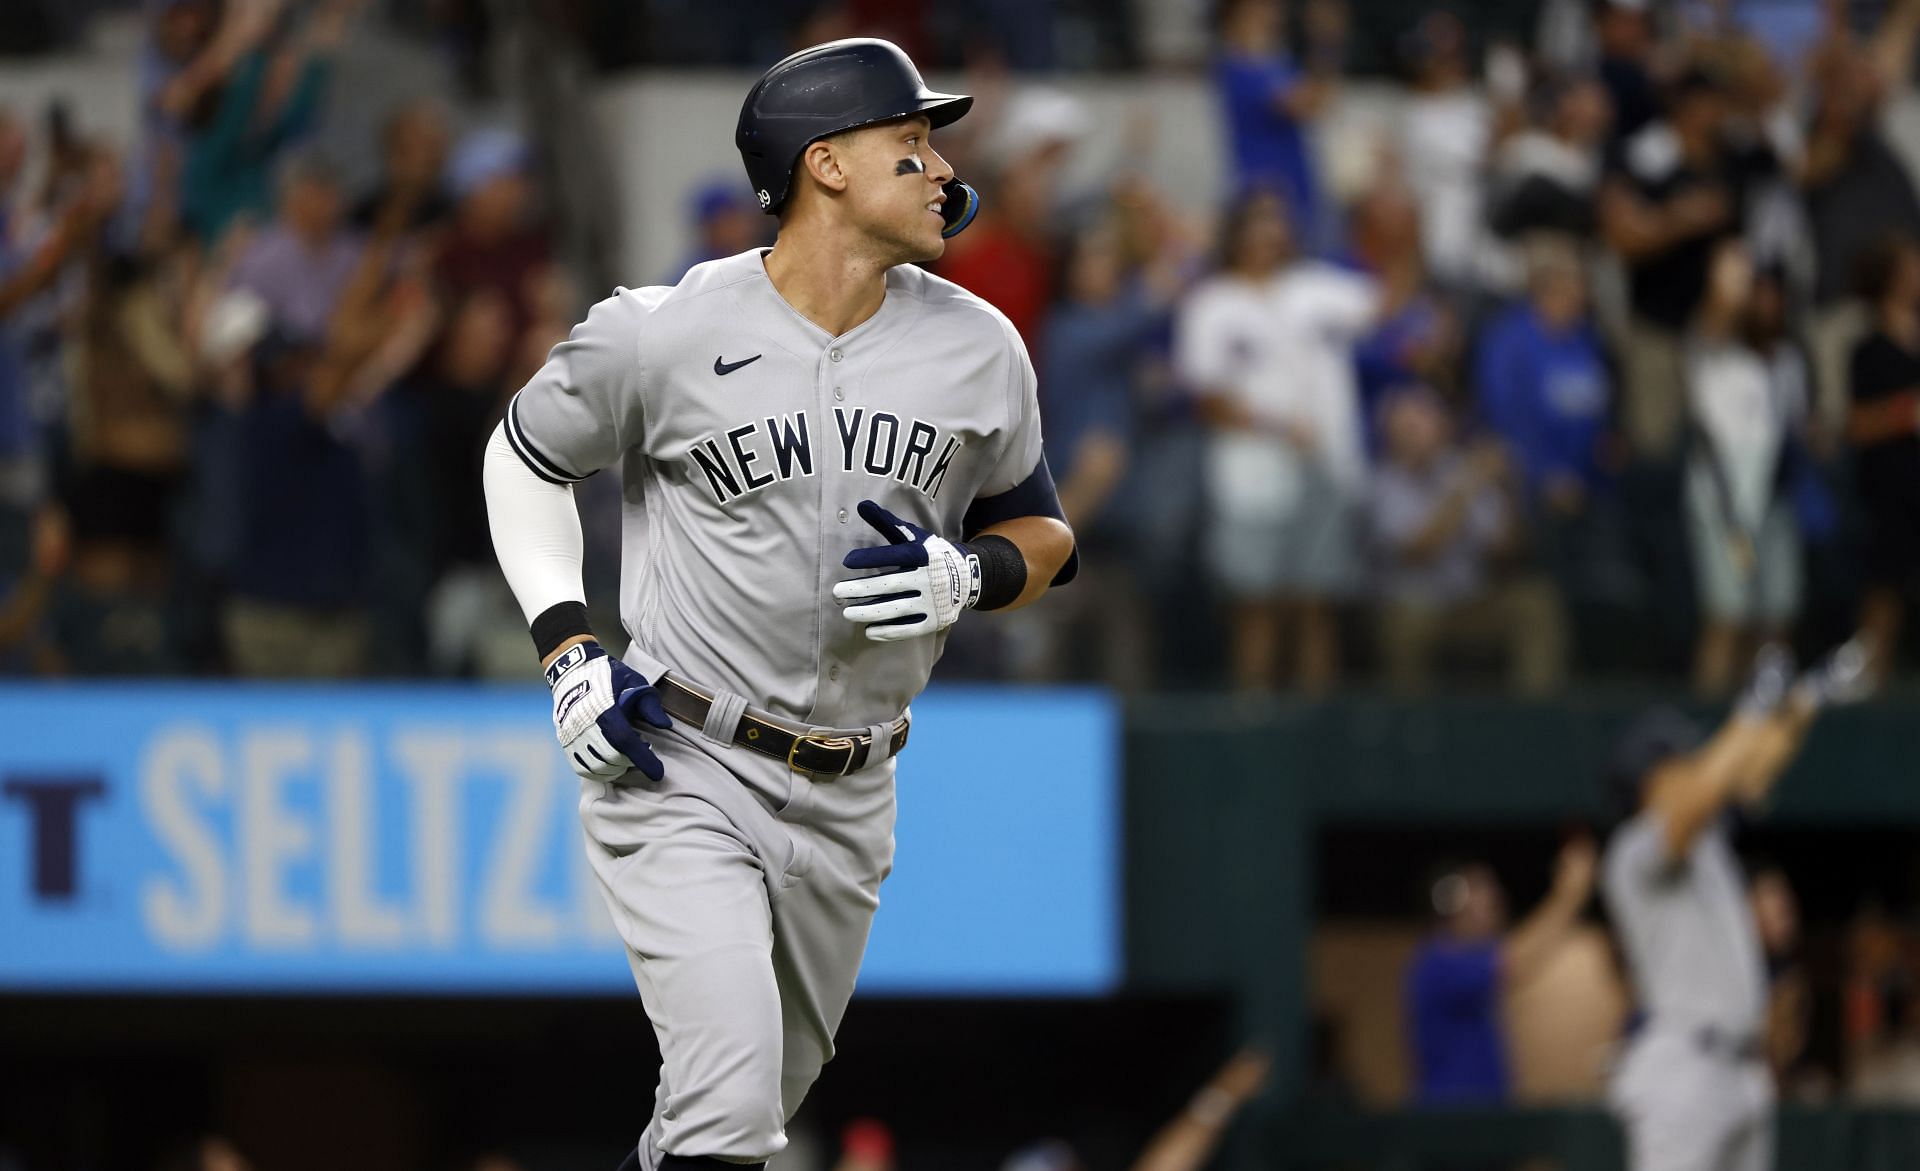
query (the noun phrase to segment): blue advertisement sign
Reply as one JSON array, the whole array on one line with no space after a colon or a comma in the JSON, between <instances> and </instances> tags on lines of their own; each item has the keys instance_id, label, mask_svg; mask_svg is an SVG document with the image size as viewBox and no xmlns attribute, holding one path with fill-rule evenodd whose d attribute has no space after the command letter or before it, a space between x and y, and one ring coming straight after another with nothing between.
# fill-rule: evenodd
<instances>
[{"instance_id":1,"label":"blue advertisement sign","mask_svg":"<svg viewBox=\"0 0 1920 1171\"><path fill-rule=\"evenodd\" d=\"M576 814L578 783L559 758L542 692L503 687L430 686L48 685L0 686L0 990L615 993L632 989L622 947L586 864ZM1112 702L1094 692L945 689L916 703L912 742L898 764L897 853L860 979L862 993L1005 994L1102 993L1118 983L1118 726Z\"/></svg>"}]
</instances>

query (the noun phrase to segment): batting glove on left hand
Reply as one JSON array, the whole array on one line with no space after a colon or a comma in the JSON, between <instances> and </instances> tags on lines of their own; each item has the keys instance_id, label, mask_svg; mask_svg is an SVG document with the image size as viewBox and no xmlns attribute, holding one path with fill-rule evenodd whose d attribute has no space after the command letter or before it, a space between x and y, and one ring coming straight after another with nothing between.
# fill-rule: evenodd
<instances>
[{"instance_id":1,"label":"batting glove on left hand","mask_svg":"<svg viewBox=\"0 0 1920 1171\"><path fill-rule=\"evenodd\" d=\"M859 504L858 514L889 541L887 545L857 548L846 554L842 564L850 570L891 569L895 571L840 581L833 589L833 597L845 606L844 614L849 620L866 625L865 635L873 641L898 641L933 633L952 625L962 610L973 606L981 592L980 560L964 545L952 542L910 522L899 519L871 499Z\"/></svg>"},{"instance_id":2,"label":"batting glove on left hand","mask_svg":"<svg viewBox=\"0 0 1920 1171\"><path fill-rule=\"evenodd\" d=\"M660 781L664 772L661 762L635 726L637 721L662 729L672 726L657 690L637 672L617 658L612 657L596 642L588 641L569 648L545 669L554 697L553 718L557 736L574 771L584 779L614 781L636 769L652 781Z\"/></svg>"}]
</instances>

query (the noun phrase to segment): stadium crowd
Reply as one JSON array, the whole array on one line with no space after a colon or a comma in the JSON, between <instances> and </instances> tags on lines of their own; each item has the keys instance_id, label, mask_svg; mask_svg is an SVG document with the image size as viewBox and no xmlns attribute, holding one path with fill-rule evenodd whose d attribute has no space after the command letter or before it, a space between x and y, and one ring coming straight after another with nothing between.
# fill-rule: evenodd
<instances>
[{"instance_id":1,"label":"stadium crowd","mask_svg":"<svg viewBox=\"0 0 1920 1171\"><path fill-rule=\"evenodd\" d=\"M1048 86L1005 85L988 118L944 132L941 148L988 196L979 219L934 267L1007 313L1038 366L1052 469L1086 555L1081 582L1032 612L956 630L949 673L1318 692L1357 680L1415 694L1442 679L1489 681L1537 696L1576 676L1689 677L1702 695L1725 694L1762 640L1831 644L1860 629L1890 671L1920 576L1920 198L1882 116L1907 86L1920 2L1895 0L1858 21L1846 6L1551 4L1536 44L1490 43L1439 8L1395 33L1396 114L1384 129L1337 124L1354 28L1339 0L1224 0L1214 14L1211 71L1231 174L1218 214L1196 221L1133 169L1084 185L1067 179L1090 112ZM361 5L173 0L149 5L138 142L118 153L61 117L0 112L0 656L15 674L512 675L531 671L524 631L492 561L476 455L507 400L594 297L557 260L554 193L527 139L423 100L389 111L372 190L349 189L312 141L328 105L333 60ZM740 182L700 192L686 264L771 238ZM581 504L605 542L617 487L589 483ZM869 32L853 4L807 30ZM1196 130L1139 122L1131 138Z\"/></svg>"}]
</instances>

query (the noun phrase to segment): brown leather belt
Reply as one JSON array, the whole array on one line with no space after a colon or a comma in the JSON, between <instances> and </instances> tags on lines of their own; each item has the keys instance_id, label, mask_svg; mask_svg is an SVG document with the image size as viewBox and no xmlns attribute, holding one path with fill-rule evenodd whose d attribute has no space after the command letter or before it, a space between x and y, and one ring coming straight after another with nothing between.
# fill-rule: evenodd
<instances>
[{"instance_id":1,"label":"brown leather belt","mask_svg":"<svg viewBox=\"0 0 1920 1171\"><path fill-rule=\"evenodd\" d=\"M782 761L795 770L815 776L843 776L900 753L908 739L910 717L904 713L892 721L884 753L874 755L874 737L866 731L817 729L790 723L749 707L743 711L732 735L734 744ZM713 696L666 673L656 684L666 711L676 720L696 728L704 728L713 704Z\"/></svg>"}]
</instances>

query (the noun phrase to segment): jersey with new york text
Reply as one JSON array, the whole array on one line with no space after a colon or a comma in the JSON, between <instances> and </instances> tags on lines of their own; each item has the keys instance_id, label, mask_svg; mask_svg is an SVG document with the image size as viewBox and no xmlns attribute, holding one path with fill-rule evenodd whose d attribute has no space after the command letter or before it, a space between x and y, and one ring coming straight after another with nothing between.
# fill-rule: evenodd
<instances>
[{"instance_id":1,"label":"jersey with new york text","mask_svg":"<svg viewBox=\"0 0 1920 1171\"><path fill-rule=\"evenodd\" d=\"M938 534L961 540L1003 516L996 502L1018 502L1017 515L1060 513L1044 464L1034 371L1007 318L979 298L912 265L888 270L884 302L870 319L834 338L786 304L766 274L761 251L696 265L676 286L621 290L598 304L508 406L505 431L515 451L537 475L567 484L617 464L623 492L622 621L632 642L625 658L650 679L667 670L695 683L736 693L776 714L819 726L860 727L892 719L925 687L947 632L888 644L870 641L830 595L848 549L883 541L855 512L865 498Z\"/></svg>"}]
</instances>

